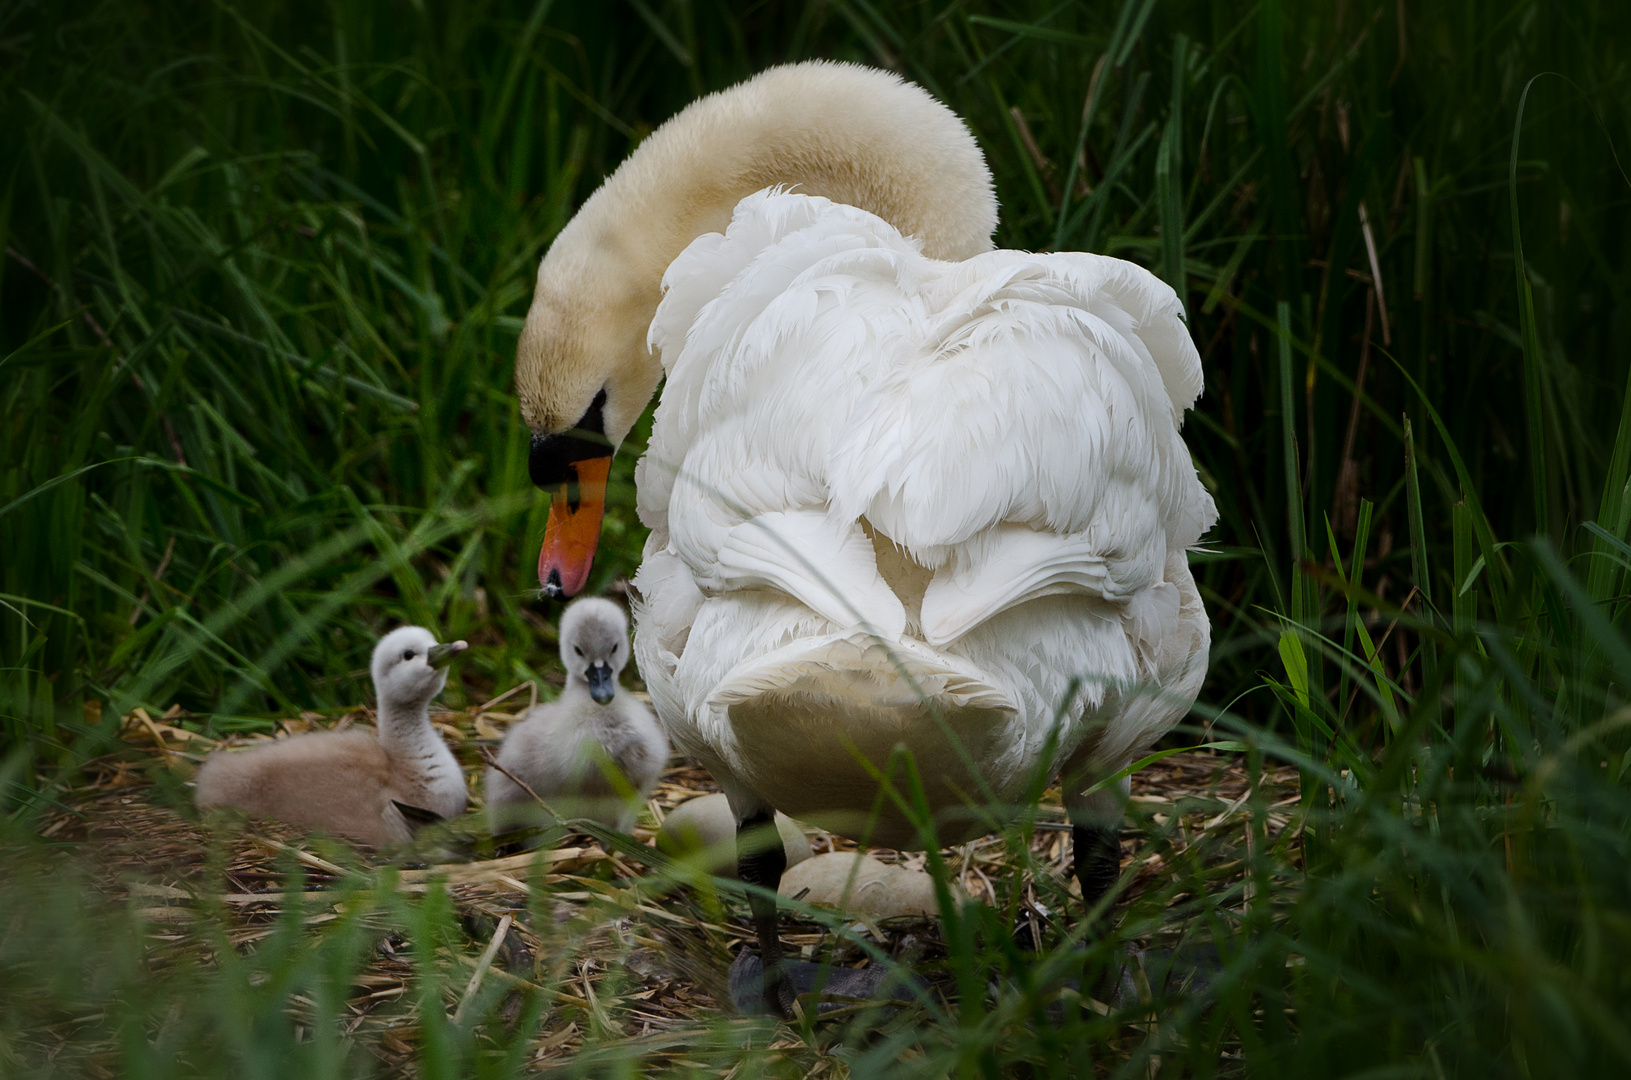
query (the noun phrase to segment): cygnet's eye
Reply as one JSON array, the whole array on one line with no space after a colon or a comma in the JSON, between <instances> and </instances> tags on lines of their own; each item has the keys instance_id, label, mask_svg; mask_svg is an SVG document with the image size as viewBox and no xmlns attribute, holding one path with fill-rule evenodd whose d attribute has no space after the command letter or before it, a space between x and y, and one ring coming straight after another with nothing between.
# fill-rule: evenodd
<instances>
[{"instance_id":1,"label":"cygnet's eye","mask_svg":"<svg viewBox=\"0 0 1631 1080\"><path fill-rule=\"evenodd\" d=\"M411 661L416 656L416 652L410 649L405 651L403 655L403 661Z\"/></svg>"},{"instance_id":2,"label":"cygnet's eye","mask_svg":"<svg viewBox=\"0 0 1631 1080\"><path fill-rule=\"evenodd\" d=\"M574 651L579 657L583 657L584 655L582 648L578 646L574 646Z\"/></svg>"}]
</instances>

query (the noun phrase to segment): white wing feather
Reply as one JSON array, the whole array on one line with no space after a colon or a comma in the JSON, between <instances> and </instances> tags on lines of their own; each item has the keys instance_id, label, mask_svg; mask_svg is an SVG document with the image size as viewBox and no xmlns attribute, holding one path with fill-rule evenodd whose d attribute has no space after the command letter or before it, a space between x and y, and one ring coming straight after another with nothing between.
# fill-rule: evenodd
<instances>
[{"instance_id":1,"label":"white wing feather","mask_svg":"<svg viewBox=\"0 0 1631 1080\"><path fill-rule=\"evenodd\" d=\"M1074 684L1076 739L1096 722L1144 738L1188 707L1167 699L1198 690L1209 633L1183 557L1217 517L1178 431L1201 386L1200 362L1172 290L1140 267L1089 254L986 253L961 263L937 263L869 212L775 189L742 200L727 232L698 238L669 268L649 340L660 351L668 377L639 480L639 513L652 532L636 584L644 595L642 662L663 715L684 715L718 754L731 740L723 713L733 701L824 672L842 672L885 697L892 676L1014 714L1013 760L1034 752ZM871 535L896 545L930 576L919 600L892 586L879 569ZM1155 686L1158 705L1130 698L1129 688Z\"/></svg>"}]
</instances>

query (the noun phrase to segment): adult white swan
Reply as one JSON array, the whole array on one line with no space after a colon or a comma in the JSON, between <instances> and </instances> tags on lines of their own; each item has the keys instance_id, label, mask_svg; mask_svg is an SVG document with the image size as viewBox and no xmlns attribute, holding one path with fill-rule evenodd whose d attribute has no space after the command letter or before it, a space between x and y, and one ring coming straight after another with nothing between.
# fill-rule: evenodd
<instances>
[{"instance_id":1,"label":"adult white swan","mask_svg":"<svg viewBox=\"0 0 1631 1080\"><path fill-rule=\"evenodd\" d=\"M989 250L997 213L985 160L961 120L922 90L889 74L852 65L810 63L781 67L691 105L648 137L582 208L545 255L517 355L517 392L533 436L532 478L555 495L538 573L547 593L564 597L582 588L593 556L609 459L667 373L652 440L637 473L640 518L651 530L637 579L636 648L642 674L672 741L714 772L744 830L768 822L773 810L855 829L865 823L897 747L912 751L943 842L984 831L1042 770L1061 768L1084 900L1090 907L1117 876L1121 792L1082 793L1132 760L1185 714L1203 681L1210 633L1185 555L1216 517L1178 430L1203 381L1174 291L1142 268L1103 256ZM879 844L922 846L907 818L887 799L869 834ZM764 960L780 973L774 903L760 896L753 907ZM774 889L782 869L779 850L742 858L741 878ZM789 984L779 973L766 982L767 1003L786 1009Z\"/></svg>"}]
</instances>

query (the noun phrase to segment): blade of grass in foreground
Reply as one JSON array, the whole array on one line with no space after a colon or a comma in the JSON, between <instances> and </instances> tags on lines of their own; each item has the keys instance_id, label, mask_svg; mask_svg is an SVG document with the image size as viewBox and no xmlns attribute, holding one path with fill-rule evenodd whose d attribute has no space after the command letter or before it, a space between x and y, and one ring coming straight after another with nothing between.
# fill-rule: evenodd
<instances>
[{"instance_id":1,"label":"blade of grass in foreground","mask_svg":"<svg viewBox=\"0 0 1631 1080\"><path fill-rule=\"evenodd\" d=\"M1535 319L1533 293L1524 259L1517 189L1519 154L1524 112L1530 90L1541 76L1535 76L1525 86L1519 101L1513 128L1508 179L1513 252L1522 340L1529 463L1536 532L1544 534L1550 531L1551 523L1548 508L1548 483L1547 450L1544 426L1545 403L1548 387Z\"/></svg>"},{"instance_id":2,"label":"blade of grass in foreground","mask_svg":"<svg viewBox=\"0 0 1631 1080\"><path fill-rule=\"evenodd\" d=\"M1187 290L1184 263L1184 225L1182 157L1183 137L1182 118L1188 47L1188 38L1179 33L1174 43L1171 106L1158 150L1155 175L1162 246L1162 276L1175 291L1181 304L1187 305Z\"/></svg>"}]
</instances>

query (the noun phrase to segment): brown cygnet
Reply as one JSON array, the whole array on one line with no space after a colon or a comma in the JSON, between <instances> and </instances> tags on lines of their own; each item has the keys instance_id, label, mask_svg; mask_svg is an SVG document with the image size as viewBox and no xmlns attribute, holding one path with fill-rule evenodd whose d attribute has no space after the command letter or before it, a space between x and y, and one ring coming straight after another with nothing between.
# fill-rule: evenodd
<instances>
[{"instance_id":1,"label":"brown cygnet","mask_svg":"<svg viewBox=\"0 0 1631 1080\"><path fill-rule=\"evenodd\" d=\"M240 752L217 752L205 760L196 777L195 801L200 810L229 807L312 830L322 830L377 847L409 840L418 825L437 818L452 818L463 812L468 800L463 775L449 748L431 725L427 706L444 689L449 661L467 647L463 640L441 645L427 629L410 625L391 632L375 648L371 668L378 701L378 735L361 730L305 734Z\"/></svg>"}]
</instances>

